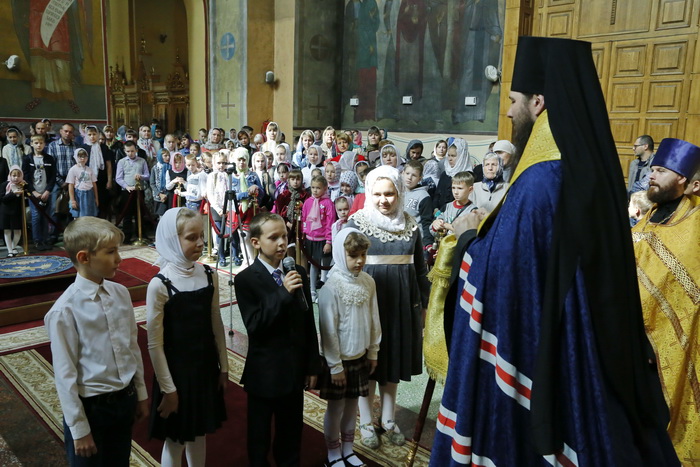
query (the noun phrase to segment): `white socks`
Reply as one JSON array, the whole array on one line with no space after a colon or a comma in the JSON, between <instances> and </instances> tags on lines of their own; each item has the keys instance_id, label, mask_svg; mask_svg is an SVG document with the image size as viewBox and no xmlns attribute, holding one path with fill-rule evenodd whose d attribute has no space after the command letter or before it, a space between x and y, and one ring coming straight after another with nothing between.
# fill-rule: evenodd
<instances>
[{"instance_id":1,"label":"white socks","mask_svg":"<svg viewBox=\"0 0 700 467\"><path fill-rule=\"evenodd\" d=\"M162 467L181 467L181 463L183 450L187 451L186 452L187 463L189 467L204 467L206 454L206 436L195 437L195 441L182 444L167 437L163 447L161 463Z\"/></svg>"}]
</instances>

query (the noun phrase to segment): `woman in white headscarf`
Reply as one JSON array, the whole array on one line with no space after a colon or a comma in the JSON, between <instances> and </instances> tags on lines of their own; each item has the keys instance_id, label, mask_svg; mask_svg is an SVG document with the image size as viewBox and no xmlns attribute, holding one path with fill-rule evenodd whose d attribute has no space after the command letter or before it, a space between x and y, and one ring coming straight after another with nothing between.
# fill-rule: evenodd
<instances>
[{"instance_id":1,"label":"woman in white headscarf","mask_svg":"<svg viewBox=\"0 0 700 467\"><path fill-rule=\"evenodd\" d=\"M196 262L203 250L203 229L199 214L187 208L174 208L166 212L160 219L156 232L156 246L159 256L156 264L160 266L160 273L150 281L146 297L147 313L148 347L155 373L149 435L165 441L161 461L165 465L179 465L183 450L187 451L188 464L193 465L205 465L206 444L205 435L214 432L227 417L223 394L228 378L228 365L225 335L219 307L218 278L209 267Z\"/></svg>"},{"instance_id":2,"label":"woman in white headscarf","mask_svg":"<svg viewBox=\"0 0 700 467\"><path fill-rule=\"evenodd\" d=\"M436 191L433 197L433 209L443 210L446 204L454 200L451 189L452 183L452 177L458 173L465 171L473 171L469 156L468 148L468 144L463 138L456 138L448 148L447 155L445 159L445 172L440 176Z\"/></svg>"},{"instance_id":3,"label":"woman in white headscarf","mask_svg":"<svg viewBox=\"0 0 700 467\"><path fill-rule=\"evenodd\" d=\"M386 164L371 171L365 180L366 196L364 208L352 215L346 227L355 227L370 238L370 243L365 270L375 280L381 325L383 332L378 359L378 366L371 378L368 397L360 399L360 419L363 445L374 448L379 444L372 420L372 400L378 382L382 404L381 426L389 433L389 441L400 446L405 440L395 421L395 406L397 386L400 380L410 381L412 375L419 375L422 371L422 311L427 305L430 286L426 278L427 270L424 260L419 229L414 219L403 212L405 188L397 169Z\"/></svg>"}]
</instances>

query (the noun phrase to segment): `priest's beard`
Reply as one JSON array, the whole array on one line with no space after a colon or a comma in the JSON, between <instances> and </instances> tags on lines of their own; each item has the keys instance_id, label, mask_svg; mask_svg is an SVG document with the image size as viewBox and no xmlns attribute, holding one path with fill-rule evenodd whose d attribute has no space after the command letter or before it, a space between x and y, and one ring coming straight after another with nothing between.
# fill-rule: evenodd
<instances>
[{"instance_id":1,"label":"priest's beard","mask_svg":"<svg viewBox=\"0 0 700 467\"><path fill-rule=\"evenodd\" d=\"M512 118L513 131L513 143L516 149L509 162L509 166L515 170L523 153L531 134L536 118L524 111L522 111Z\"/></svg>"},{"instance_id":2,"label":"priest's beard","mask_svg":"<svg viewBox=\"0 0 700 467\"><path fill-rule=\"evenodd\" d=\"M647 195L648 199L653 203L661 205L667 203L676 199L682 195L682 193L679 194L677 189L671 185L662 186L655 183L650 183L649 190L648 188Z\"/></svg>"}]
</instances>

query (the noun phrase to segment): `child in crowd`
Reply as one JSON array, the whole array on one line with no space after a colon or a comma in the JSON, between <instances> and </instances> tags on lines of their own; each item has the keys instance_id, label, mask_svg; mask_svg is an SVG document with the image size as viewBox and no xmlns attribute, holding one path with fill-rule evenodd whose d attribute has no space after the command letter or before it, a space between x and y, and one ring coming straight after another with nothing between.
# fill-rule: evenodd
<instances>
[{"instance_id":1,"label":"child in crowd","mask_svg":"<svg viewBox=\"0 0 700 467\"><path fill-rule=\"evenodd\" d=\"M276 166L280 163L285 162L291 162L291 157L290 148L287 143L279 143L275 149L275 159L272 166Z\"/></svg>"},{"instance_id":2,"label":"child in crowd","mask_svg":"<svg viewBox=\"0 0 700 467\"><path fill-rule=\"evenodd\" d=\"M346 197L341 196L335 199L334 205L336 212L337 219L332 226L332 238L335 239L338 233L344 227L348 220L350 208L351 205Z\"/></svg>"},{"instance_id":3,"label":"child in crowd","mask_svg":"<svg viewBox=\"0 0 700 467\"><path fill-rule=\"evenodd\" d=\"M250 137L249 135L246 131L242 130L238 132L237 136L239 143L239 147L245 148L245 149L249 151L249 154L251 157L254 151L250 144Z\"/></svg>"},{"instance_id":4,"label":"child in crowd","mask_svg":"<svg viewBox=\"0 0 700 467\"><path fill-rule=\"evenodd\" d=\"M265 132L266 140L263 144L260 150L261 152L269 151L274 154L276 147L280 144L281 140L281 133L278 124L275 122L269 122L266 128Z\"/></svg>"},{"instance_id":5,"label":"child in crowd","mask_svg":"<svg viewBox=\"0 0 700 467\"><path fill-rule=\"evenodd\" d=\"M88 152L89 158L88 165L95 175L99 204L99 209L100 217L106 218L112 213L109 209L113 184L114 164L114 156L111 150L105 145L99 143L99 131L97 127L91 125L86 127L85 132L85 148Z\"/></svg>"},{"instance_id":6,"label":"child in crowd","mask_svg":"<svg viewBox=\"0 0 700 467\"><path fill-rule=\"evenodd\" d=\"M284 219L288 232L288 256L295 257L295 248L298 247L297 243L297 221L301 221L301 216L303 204L310 195L303 187L303 176L300 170L294 169L288 175L286 188L275 201L274 212L278 214Z\"/></svg>"},{"instance_id":7,"label":"child in crowd","mask_svg":"<svg viewBox=\"0 0 700 467\"><path fill-rule=\"evenodd\" d=\"M432 197L434 210L444 210L446 204L451 202L454 199L451 190L452 184L451 180L453 176L460 172L472 170L469 158L467 142L461 138L455 138L448 149L446 159L447 161L444 166L445 170L440 177L435 192Z\"/></svg>"},{"instance_id":8,"label":"child in crowd","mask_svg":"<svg viewBox=\"0 0 700 467\"><path fill-rule=\"evenodd\" d=\"M274 165L274 156L273 152L269 151L264 151L263 153L265 157L266 164L265 168L267 170L271 169Z\"/></svg>"},{"instance_id":9,"label":"child in crowd","mask_svg":"<svg viewBox=\"0 0 700 467\"><path fill-rule=\"evenodd\" d=\"M251 264L253 260L253 248L250 237L248 233L250 223L253 217L258 213L261 206L256 200L260 200L263 190L261 182L257 174L248 168L248 152L243 148L238 148L232 153L232 157L235 162L238 176L232 178L231 184L231 188L236 194L239 209L237 214L239 225L239 231L244 248L247 260L247 264ZM234 262L237 266L241 264L241 260L235 254Z\"/></svg>"},{"instance_id":10,"label":"child in crowd","mask_svg":"<svg viewBox=\"0 0 700 467\"><path fill-rule=\"evenodd\" d=\"M397 148L392 144L385 144L381 149L381 165L386 165L392 167L397 168L404 162L399 157Z\"/></svg>"},{"instance_id":11,"label":"child in crowd","mask_svg":"<svg viewBox=\"0 0 700 467\"><path fill-rule=\"evenodd\" d=\"M366 176L370 169L370 164L366 161L358 161L353 168L358 180L358 185L355 191L355 194L364 193L365 189L364 188L364 183Z\"/></svg>"},{"instance_id":12,"label":"child in crowd","mask_svg":"<svg viewBox=\"0 0 700 467\"><path fill-rule=\"evenodd\" d=\"M177 202L178 198L175 191L180 191L184 189L189 174L187 170L185 158L181 153L177 152L172 154L172 160L171 167L166 174L166 179L167 205L166 210L175 207L179 207Z\"/></svg>"},{"instance_id":13,"label":"child in crowd","mask_svg":"<svg viewBox=\"0 0 700 467\"><path fill-rule=\"evenodd\" d=\"M452 178L452 193L454 200L446 205L444 211L440 213L432 223L430 229L432 234L438 233L444 235L454 230L452 224L456 218L463 214L467 214L478 207L470 201L470 196L474 188L474 177L471 172L465 171L455 174Z\"/></svg>"},{"instance_id":14,"label":"child in crowd","mask_svg":"<svg viewBox=\"0 0 700 467\"><path fill-rule=\"evenodd\" d=\"M148 348L154 370L153 395L149 436L164 440L161 463L165 466L180 466L182 454L185 450L189 466L205 466L206 434L215 432L226 418L224 394L228 380L228 366L226 340L220 312L218 277L208 266L197 263L204 247L202 223L198 212L185 208L176 208L165 212L156 229L156 247L160 271L150 282L146 296L147 312Z\"/></svg>"},{"instance_id":15,"label":"child in crowd","mask_svg":"<svg viewBox=\"0 0 700 467\"><path fill-rule=\"evenodd\" d=\"M421 226L422 240L422 245L425 248L433 244L434 240L430 229L433 219L432 200L431 200L426 187L420 185L423 173L423 166L420 161L412 160L406 164L402 173L402 178L406 189L406 193L404 211L415 218L416 222Z\"/></svg>"},{"instance_id":16,"label":"child in crowd","mask_svg":"<svg viewBox=\"0 0 700 467\"><path fill-rule=\"evenodd\" d=\"M88 159L88 152L83 148L77 148L74 153L74 158L76 162L68 172L66 179L68 186L68 191L70 198L70 214L75 218L87 216L97 216L99 204L99 197L97 183L97 177L90 166L87 165Z\"/></svg>"},{"instance_id":17,"label":"child in crowd","mask_svg":"<svg viewBox=\"0 0 700 467\"><path fill-rule=\"evenodd\" d=\"M150 176L149 169L145 159L137 156L138 151L138 147L135 142L129 140L124 143L124 151L126 156L117 163L116 182L122 189L120 200L120 211L128 209L124 216L123 223L123 227L125 239L125 243L130 243L134 230L134 224L137 211L137 205L140 197L138 193L131 194L136 190L136 184L140 185L144 183L148 183Z\"/></svg>"},{"instance_id":18,"label":"child in crowd","mask_svg":"<svg viewBox=\"0 0 700 467\"><path fill-rule=\"evenodd\" d=\"M641 191L631 194L628 209L628 213L630 220L630 226L633 227L637 224L652 207L653 203L648 199L646 191Z\"/></svg>"},{"instance_id":19,"label":"child in crowd","mask_svg":"<svg viewBox=\"0 0 700 467\"><path fill-rule=\"evenodd\" d=\"M326 364L319 378L320 397L328 401L324 422L324 432L328 453L326 465L340 464L346 466L359 466L366 465L353 453L353 447L358 401L358 397L368 395L369 376L376 369L381 332L375 283L371 276L362 271L367 258L367 251L370 245L369 239L357 229L345 228L337 235L333 242L334 265L329 274L328 281L319 293L319 323L322 353Z\"/></svg>"},{"instance_id":20,"label":"child in crowd","mask_svg":"<svg viewBox=\"0 0 700 467\"><path fill-rule=\"evenodd\" d=\"M194 155L197 159L198 161L201 160L202 156L201 146L200 144L196 142L192 142L189 147L189 154L190 154Z\"/></svg>"},{"instance_id":21,"label":"child in crowd","mask_svg":"<svg viewBox=\"0 0 700 467\"><path fill-rule=\"evenodd\" d=\"M208 152L203 152L200 157L202 164L204 173L210 174L213 172L214 166L213 161L212 154Z\"/></svg>"},{"instance_id":22,"label":"child in crowd","mask_svg":"<svg viewBox=\"0 0 700 467\"><path fill-rule=\"evenodd\" d=\"M273 178L267 169L265 155L261 152L255 152L252 157L252 168L257 177L260 182L261 189L257 196L257 202L260 207L265 207L269 210L271 210L273 203L273 198L275 187Z\"/></svg>"},{"instance_id":23,"label":"child in crowd","mask_svg":"<svg viewBox=\"0 0 700 467\"><path fill-rule=\"evenodd\" d=\"M53 211L50 195L54 187L56 176L56 170L54 158L45 152L46 141L43 134L31 135L31 144L33 152L24 156L22 167L22 171L27 182L27 190L33 197L30 203L32 236L36 248L40 251L45 251L51 249L51 245L48 241L49 235L49 228L47 218L41 213L40 208L49 216Z\"/></svg>"},{"instance_id":24,"label":"child in crowd","mask_svg":"<svg viewBox=\"0 0 700 467\"><path fill-rule=\"evenodd\" d=\"M131 298L126 287L110 280L114 276L121 261L119 248L124 236L116 226L106 220L88 216L77 219L70 223L64 231L64 247L77 271L75 280L54 304L45 317L46 330L50 339L56 387L63 414L63 430L68 461L71 466L100 465L128 466L131 450L132 424L148 417L149 411L142 359L137 339L137 329Z\"/></svg>"},{"instance_id":25,"label":"child in crowd","mask_svg":"<svg viewBox=\"0 0 700 467\"><path fill-rule=\"evenodd\" d=\"M154 205L154 214L157 216L162 216L168 208L167 201L167 192L166 185L167 173L171 170L170 159L170 151L163 147L157 156L157 162L150 171L150 180L151 192L153 193Z\"/></svg>"},{"instance_id":26,"label":"child in crowd","mask_svg":"<svg viewBox=\"0 0 700 467\"><path fill-rule=\"evenodd\" d=\"M321 273L321 280L325 282L326 270L320 271L321 267L330 266L332 242L332 226L335 221L335 208L327 193L328 183L324 177L313 177L311 184L311 197L304 202L302 213L303 231L305 235L305 248L310 258L311 266L310 271L311 293L314 303L317 299L316 285L319 273Z\"/></svg>"},{"instance_id":27,"label":"child in crowd","mask_svg":"<svg viewBox=\"0 0 700 467\"><path fill-rule=\"evenodd\" d=\"M21 169L18 165L12 165L9 170L8 180L0 184L0 229L4 230L4 239L8 253L8 257L13 257L18 254L17 247L20 241L22 224L22 211L23 207L21 193L23 192L25 183L23 179L23 173Z\"/></svg>"},{"instance_id":28,"label":"child in crowd","mask_svg":"<svg viewBox=\"0 0 700 467\"><path fill-rule=\"evenodd\" d=\"M379 385L382 406L380 424L387 433L389 441L396 445L404 444L405 439L395 421L395 408L397 388L400 380L410 381L411 377L422 373L422 316L427 304L430 289L417 222L404 211L404 186L397 169L387 166L382 166L371 171L367 177L365 207L352 216L347 225L358 229L370 238L369 256L373 258L372 264L367 266L367 273L375 279L381 326L384 333L381 341L377 368L372 377ZM373 399L376 387L375 381L370 381L368 396L359 398L362 444L371 448L378 448L379 440L375 431L372 416Z\"/></svg>"},{"instance_id":29,"label":"child in crowd","mask_svg":"<svg viewBox=\"0 0 700 467\"><path fill-rule=\"evenodd\" d=\"M317 167L312 170L311 171L311 176L313 180L313 177L323 177L323 169L319 167Z\"/></svg>"},{"instance_id":30,"label":"child in crowd","mask_svg":"<svg viewBox=\"0 0 700 467\"><path fill-rule=\"evenodd\" d=\"M321 166L321 161L322 151L319 146L314 145L308 148L306 154L307 165L301 169L304 179L304 187L310 187L312 176L312 171L317 168Z\"/></svg>"},{"instance_id":31,"label":"child in crowd","mask_svg":"<svg viewBox=\"0 0 700 467\"><path fill-rule=\"evenodd\" d=\"M190 154L185 158L188 175L185 189L176 189L175 194L186 199L186 207L199 213L203 198L206 196L206 192L207 174L202 171L197 161L195 156Z\"/></svg>"},{"instance_id":32,"label":"child in crowd","mask_svg":"<svg viewBox=\"0 0 700 467\"><path fill-rule=\"evenodd\" d=\"M17 166L21 166L24 156L31 152L31 148L23 143L24 137L19 129L12 127L6 131L7 145L2 148L2 156L7 162L8 167Z\"/></svg>"},{"instance_id":33,"label":"child in crowd","mask_svg":"<svg viewBox=\"0 0 700 467\"><path fill-rule=\"evenodd\" d=\"M181 153L186 156L190 154L190 150L191 146L193 143L193 141L188 133L185 133L180 139L180 144L179 148ZM197 154L195 154L196 158Z\"/></svg>"},{"instance_id":34,"label":"child in crowd","mask_svg":"<svg viewBox=\"0 0 700 467\"><path fill-rule=\"evenodd\" d=\"M358 184L358 180L356 174L351 170L341 172L339 180L340 188L339 196L346 198L351 206L355 197L355 191Z\"/></svg>"},{"instance_id":35,"label":"child in crowd","mask_svg":"<svg viewBox=\"0 0 700 467\"><path fill-rule=\"evenodd\" d=\"M381 136L380 130L375 126L369 128L367 135L367 144L364 149L364 153L367 158L368 162L373 166L379 165L379 149L380 151L379 143Z\"/></svg>"},{"instance_id":36,"label":"child in crowd","mask_svg":"<svg viewBox=\"0 0 700 467\"><path fill-rule=\"evenodd\" d=\"M248 397L248 446L249 466L268 466L267 458L271 442L271 424L274 416L275 425L272 453L277 465L300 465L300 453L303 422L303 388L314 388L320 368L317 336L306 270L298 266L284 275L281 270L281 262L287 252L287 230L281 216L271 213L261 213L251 220L250 231L252 243L259 254L252 265L238 274L234 283L238 304L248 335L248 354L241 380ZM305 303L298 299L302 293Z\"/></svg>"},{"instance_id":37,"label":"child in crowd","mask_svg":"<svg viewBox=\"0 0 700 467\"><path fill-rule=\"evenodd\" d=\"M224 235L226 222L223 218L224 210L228 213L232 207L226 207L226 193L230 186L230 181L229 176L226 171L228 161L225 155L220 152L214 152L213 159L217 169L208 175L207 186L207 199L209 203L209 212L216 228L220 232L216 233L218 249L218 262L219 266L223 267L227 266L226 239ZM232 244L234 247L234 260L240 265L240 259L238 259L238 252L235 247L239 244L231 235Z\"/></svg>"},{"instance_id":38,"label":"child in crowd","mask_svg":"<svg viewBox=\"0 0 700 467\"><path fill-rule=\"evenodd\" d=\"M340 169L338 163L331 161L326 161L324 169L324 175L327 181L328 190L328 194L331 201L335 201L335 200L340 194Z\"/></svg>"},{"instance_id":39,"label":"child in crowd","mask_svg":"<svg viewBox=\"0 0 700 467\"><path fill-rule=\"evenodd\" d=\"M307 150L314 144L314 136L312 131L307 129L302 132L299 139L299 143L294 154L292 159L292 163L297 167L302 168L307 166L306 154Z\"/></svg>"},{"instance_id":40,"label":"child in crowd","mask_svg":"<svg viewBox=\"0 0 700 467\"><path fill-rule=\"evenodd\" d=\"M273 199L273 201L277 199L280 194L286 189L289 172L291 169L291 164L287 162L282 162L276 166L275 171L277 178L275 182L275 189Z\"/></svg>"}]
</instances>

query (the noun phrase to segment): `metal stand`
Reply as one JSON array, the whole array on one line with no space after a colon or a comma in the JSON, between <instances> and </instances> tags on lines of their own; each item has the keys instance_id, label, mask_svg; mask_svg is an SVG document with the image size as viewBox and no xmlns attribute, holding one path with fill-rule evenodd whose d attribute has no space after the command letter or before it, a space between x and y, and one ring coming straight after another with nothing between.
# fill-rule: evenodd
<instances>
[{"instance_id":1,"label":"metal stand","mask_svg":"<svg viewBox=\"0 0 700 467\"><path fill-rule=\"evenodd\" d=\"M434 391L436 382L433 378L429 378L424 395L423 401L421 407L416 423L414 431L413 438L410 442L409 452L407 456L405 466L408 467L412 467L414 463L419 443L423 430Z\"/></svg>"},{"instance_id":2,"label":"metal stand","mask_svg":"<svg viewBox=\"0 0 700 467\"><path fill-rule=\"evenodd\" d=\"M21 194L21 203L22 225L23 247L23 256L27 256L29 248L28 241L27 217L26 215L25 192L24 185Z\"/></svg>"},{"instance_id":3,"label":"metal stand","mask_svg":"<svg viewBox=\"0 0 700 467\"><path fill-rule=\"evenodd\" d=\"M137 211L137 221L138 239L131 244L137 246L147 246L148 242L143 238L142 233L141 203L142 199L142 192L140 184L140 180L138 180L135 186L136 195Z\"/></svg>"}]
</instances>

